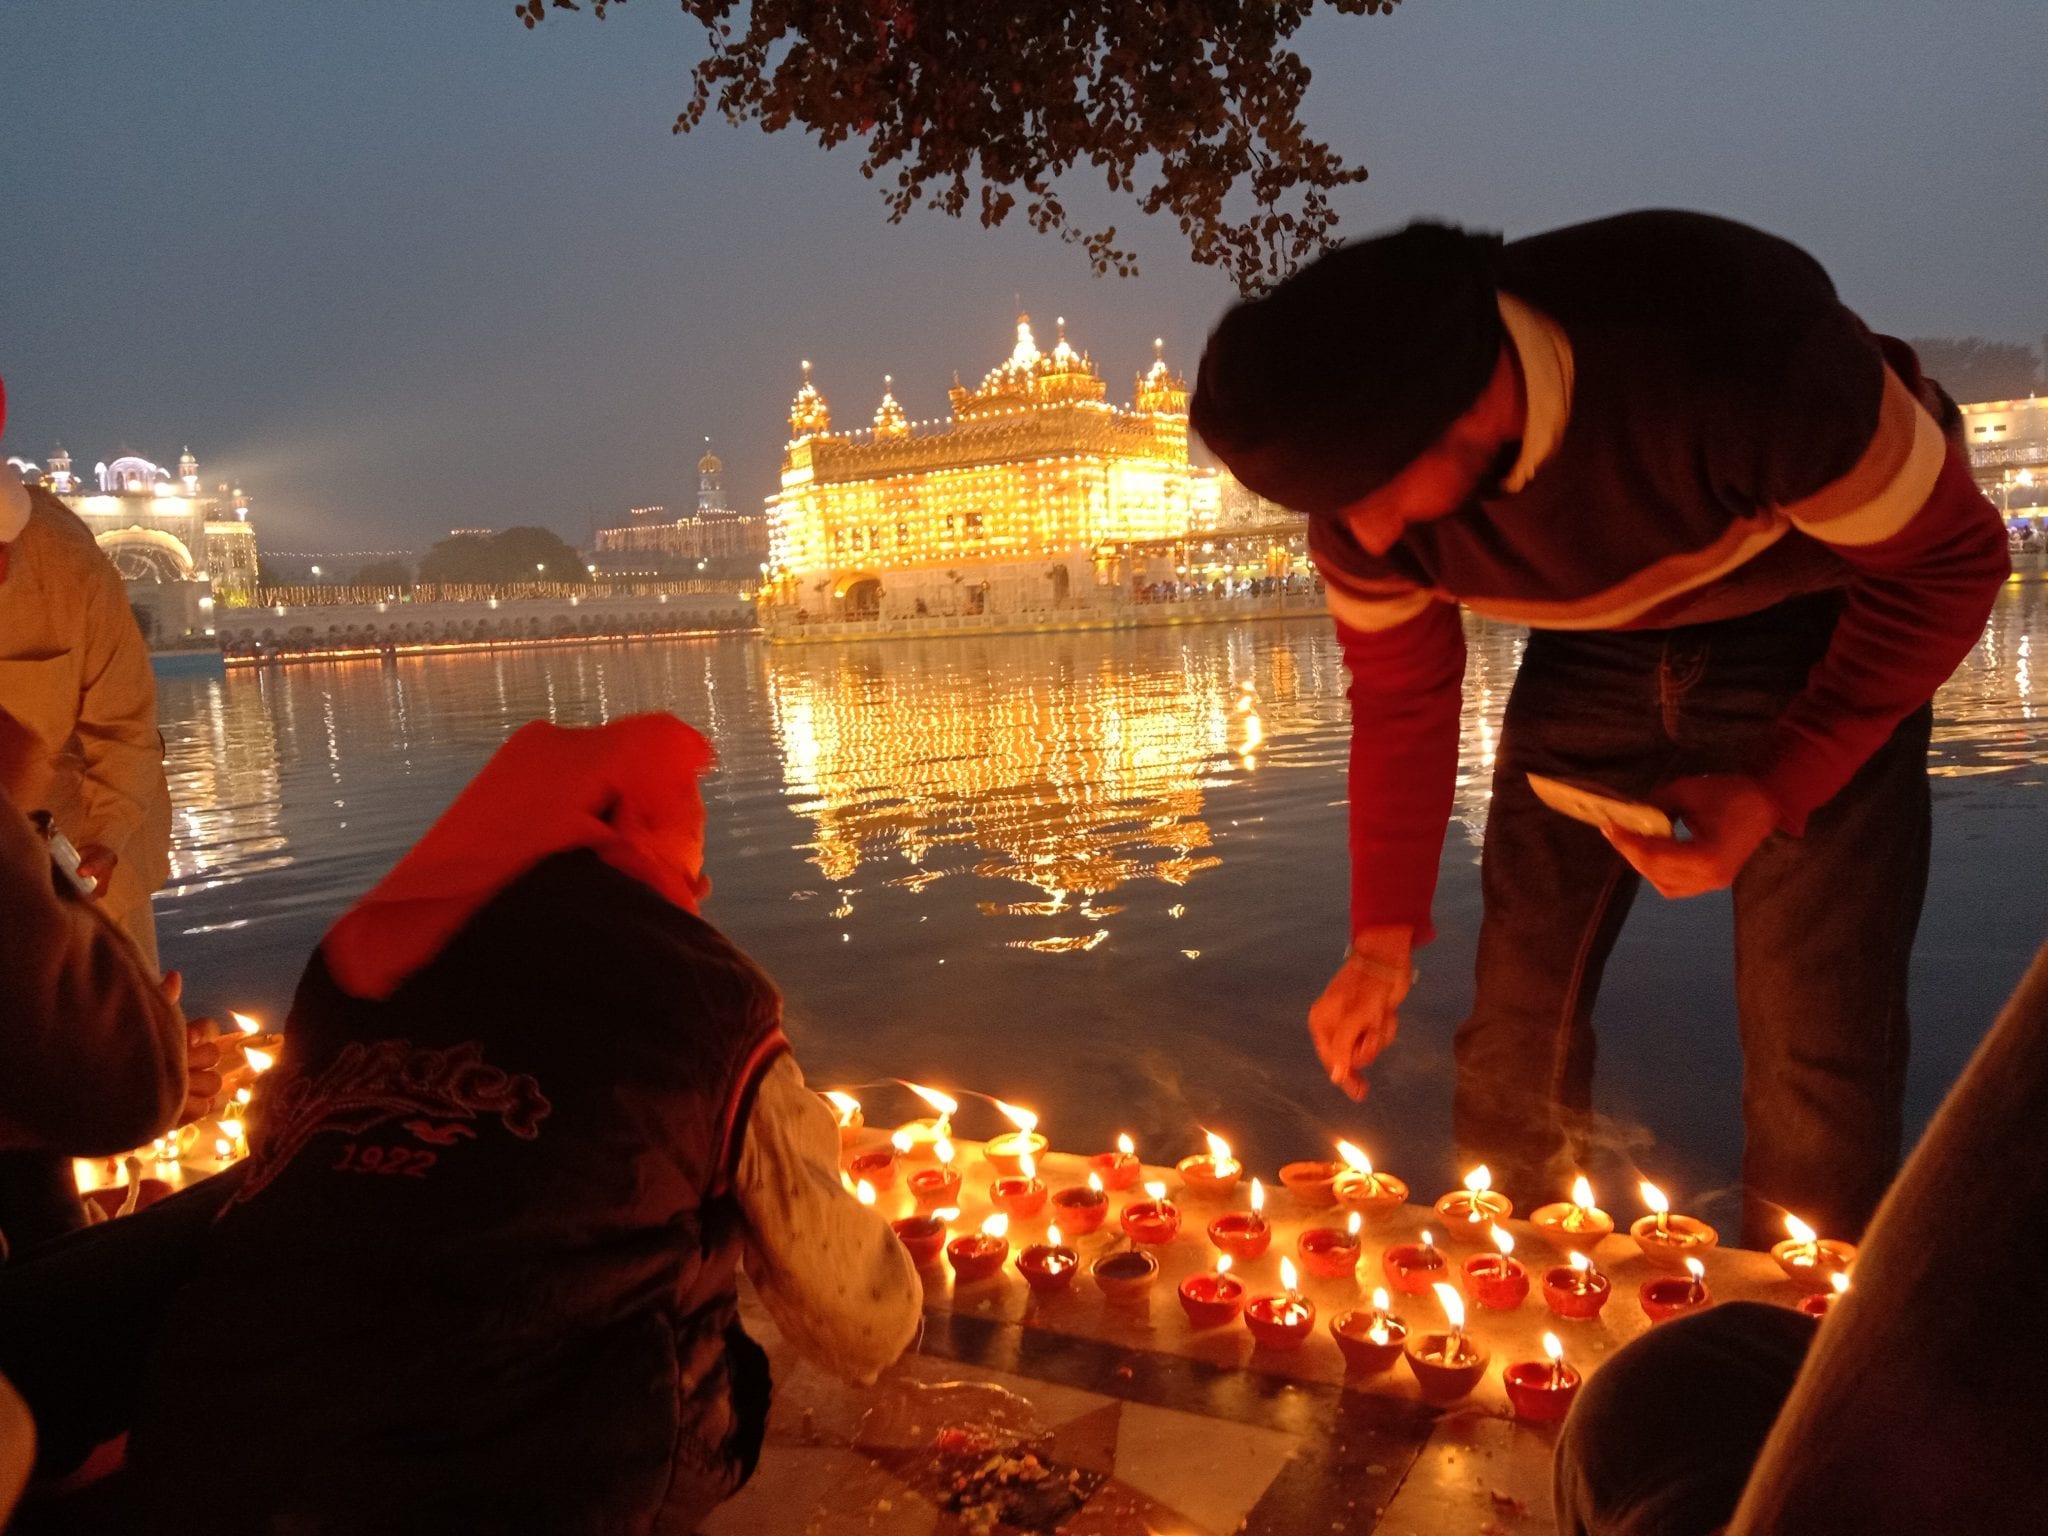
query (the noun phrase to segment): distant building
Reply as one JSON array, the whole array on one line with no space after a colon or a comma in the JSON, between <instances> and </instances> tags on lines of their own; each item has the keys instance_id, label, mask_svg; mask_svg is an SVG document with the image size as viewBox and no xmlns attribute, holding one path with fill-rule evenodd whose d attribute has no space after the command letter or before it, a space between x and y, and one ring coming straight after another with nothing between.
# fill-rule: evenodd
<instances>
[{"instance_id":1,"label":"distant building","mask_svg":"<svg viewBox=\"0 0 2048 1536\"><path fill-rule=\"evenodd\" d=\"M592 563L604 574L690 575L757 580L768 553L768 514L738 512L726 505L722 479L722 461L707 448L698 463L698 488L693 512L672 520L664 505L633 508L627 525L596 531Z\"/></svg>"},{"instance_id":2,"label":"distant building","mask_svg":"<svg viewBox=\"0 0 2048 1536\"><path fill-rule=\"evenodd\" d=\"M1133 405L1112 407L1092 358L1068 345L1062 319L1053 349L1041 350L1024 315L1011 354L971 390L954 381L947 422L912 424L895 398L888 377L871 429L835 433L826 399L806 372L793 404L780 493L770 499L771 548L761 610L765 622L1027 613L1088 606L1126 580L1122 551L1136 542L1177 540L1223 520L1219 475L1188 460L1187 384L1157 355L1149 371L1136 376Z\"/></svg>"},{"instance_id":3,"label":"distant building","mask_svg":"<svg viewBox=\"0 0 2048 1536\"><path fill-rule=\"evenodd\" d=\"M156 645L202 642L215 634L215 607L239 608L253 604L257 586L257 546L247 498L240 488L221 484L213 494L202 490L197 461L188 447L180 457L176 474L144 458L129 455L96 464L90 477L74 473L72 457L59 445L44 466L13 460L28 478L38 478L85 522L123 577L129 600L148 638Z\"/></svg>"},{"instance_id":4,"label":"distant building","mask_svg":"<svg viewBox=\"0 0 2048 1536\"><path fill-rule=\"evenodd\" d=\"M1974 478L2008 518L2048 505L2048 398L2032 397L2025 399L1962 405L1964 428Z\"/></svg>"}]
</instances>

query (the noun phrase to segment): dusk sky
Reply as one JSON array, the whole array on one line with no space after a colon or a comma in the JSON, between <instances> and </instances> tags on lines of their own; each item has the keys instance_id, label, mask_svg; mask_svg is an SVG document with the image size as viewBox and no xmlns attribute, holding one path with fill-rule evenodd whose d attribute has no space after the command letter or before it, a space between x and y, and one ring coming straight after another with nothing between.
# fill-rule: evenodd
<instances>
[{"instance_id":1,"label":"dusk sky","mask_svg":"<svg viewBox=\"0 0 2048 1536\"><path fill-rule=\"evenodd\" d=\"M1097 280L1079 252L1020 226L993 233L925 211L892 228L857 153L718 124L673 137L698 34L667 0L634 0L604 21L561 15L528 33L505 0L398 4L0 0L7 221L0 228L0 367L10 398L4 452L41 460L60 439L84 469L122 448L168 462L189 442L207 479L238 478L253 498L262 541L275 550L422 548L454 526L548 524L573 540L638 503L689 505L703 437L716 440L734 505L755 506L771 488L803 357L844 425L867 425L888 372L912 417L942 416L953 371L972 381L1006 354L1019 301L1048 337L1059 314L1123 401L1157 334L1186 371L1230 293L1224 278L1189 263L1170 225L1142 229L1133 207L1075 199L1136 239L1143 276ZM1392 18L1323 18L1304 35L1311 129L1373 172L1342 204L1352 235L1431 213L1519 234L1631 207L1682 204L1742 217L1800 241L1829 267L1846 299L1881 330L2037 343L2048 328L2047 6L2036 0L1627 3L1623 0L1408 0Z\"/></svg>"}]
</instances>

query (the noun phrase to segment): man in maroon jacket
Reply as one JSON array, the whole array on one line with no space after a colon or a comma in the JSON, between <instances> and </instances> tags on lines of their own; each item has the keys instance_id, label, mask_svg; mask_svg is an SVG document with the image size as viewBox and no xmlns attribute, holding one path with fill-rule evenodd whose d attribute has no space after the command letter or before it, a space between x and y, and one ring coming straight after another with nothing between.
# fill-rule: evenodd
<instances>
[{"instance_id":1,"label":"man in maroon jacket","mask_svg":"<svg viewBox=\"0 0 2048 1536\"><path fill-rule=\"evenodd\" d=\"M1352 678L1352 944L1309 1021L1332 1081L1362 1097L1360 1072L1392 1039L1428 914L1455 779L1464 643L1459 606L1533 629L1506 713L1486 834L1477 999L1457 1038L1457 1138L1520 1201L1559 1191L1586 1145L1594 1044L1589 1020L1601 971L1642 877L1670 897L1734 886L1738 1001L1745 1058L1745 1237L1767 1236L1779 1201L1847 1236L1861 1230L1897 1162L1907 1037L1905 973L1926 880L1930 811L1926 771L1931 695L1974 644L2009 564L2000 523L1935 414L1943 405L1905 346L1867 331L1811 256L1763 232L1707 215L1662 211L1622 215L1513 242L1430 223L1339 249L1221 321L1203 358L1193 426L1246 486L1305 514ZM1531 771L1657 802L1685 820L1688 841L1580 824L1543 807L1527 782Z\"/></svg>"}]
</instances>

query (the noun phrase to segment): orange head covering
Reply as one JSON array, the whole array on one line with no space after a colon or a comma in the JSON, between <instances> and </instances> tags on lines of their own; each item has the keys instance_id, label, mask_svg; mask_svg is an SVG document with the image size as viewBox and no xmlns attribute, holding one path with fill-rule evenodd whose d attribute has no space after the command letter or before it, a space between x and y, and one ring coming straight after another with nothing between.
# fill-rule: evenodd
<instances>
[{"instance_id":1,"label":"orange head covering","mask_svg":"<svg viewBox=\"0 0 2048 1536\"><path fill-rule=\"evenodd\" d=\"M550 855L587 848L611 866L693 913L710 888L702 869L705 811L697 776L715 760L712 747L700 733L670 714L643 714L591 728L570 729L535 720L515 732L406 856L328 931L322 945L330 971L344 990L358 998L383 999L439 953L475 912L503 888Z\"/></svg>"}]
</instances>

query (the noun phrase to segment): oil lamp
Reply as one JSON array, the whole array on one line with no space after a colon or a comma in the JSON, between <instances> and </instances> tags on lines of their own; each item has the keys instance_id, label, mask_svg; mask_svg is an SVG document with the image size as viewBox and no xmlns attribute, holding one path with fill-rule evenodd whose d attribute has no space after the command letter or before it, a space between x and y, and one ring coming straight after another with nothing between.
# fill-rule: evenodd
<instances>
[{"instance_id":1,"label":"oil lamp","mask_svg":"<svg viewBox=\"0 0 2048 1536\"><path fill-rule=\"evenodd\" d=\"M847 1147L857 1140L864 1126L862 1107L858 1100L842 1092L826 1091L822 1096L833 1110L842 1148Z\"/></svg>"},{"instance_id":2,"label":"oil lamp","mask_svg":"<svg viewBox=\"0 0 2048 1536\"><path fill-rule=\"evenodd\" d=\"M1109 1190L1122 1191L1133 1187L1139 1182L1142 1172L1142 1165L1136 1154L1134 1140L1127 1134L1118 1134L1115 1151L1096 1154L1090 1160L1090 1166L1102 1178L1102 1187Z\"/></svg>"},{"instance_id":3,"label":"oil lamp","mask_svg":"<svg viewBox=\"0 0 2048 1536\"><path fill-rule=\"evenodd\" d=\"M1403 1353L1424 1397L1433 1402L1449 1402L1468 1395L1484 1376L1489 1360L1488 1354L1466 1337L1463 1299L1453 1285L1439 1281L1432 1288L1445 1315L1447 1331L1409 1336Z\"/></svg>"},{"instance_id":4,"label":"oil lamp","mask_svg":"<svg viewBox=\"0 0 2048 1536\"><path fill-rule=\"evenodd\" d=\"M1255 1260L1266 1252L1271 1238L1271 1230L1263 1214L1265 1201L1262 1183L1254 1177L1250 1187L1250 1210L1246 1212L1230 1212L1216 1218L1207 1226L1210 1242L1226 1254L1245 1261Z\"/></svg>"},{"instance_id":5,"label":"oil lamp","mask_svg":"<svg viewBox=\"0 0 2048 1536\"><path fill-rule=\"evenodd\" d=\"M1012 1132L1004 1133L989 1141L984 1148L984 1158L1001 1175L1017 1175L1022 1172L1023 1160L1028 1157L1034 1160L1045 1154L1047 1140L1036 1132L1038 1118L1033 1112L992 1098L991 1103L1015 1128Z\"/></svg>"},{"instance_id":6,"label":"oil lamp","mask_svg":"<svg viewBox=\"0 0 2048 1536\"><path fill-rule=\"evenodd\" d=\"M1184 1186L1195 1194L1219 1197L1227 1195L1235 1186L1241 1174L1241 1164L1234 1159L1229 1144L1213 1132L1204 1131L1209 1151L1183 1159L1176 1167Z\"/></svg>"},{"instance_id":7,"label":"oil lamp","mask_svg":"<svg viewBox=\"0 0 2048 1536\"><path fill-rule=\"evenodd\" d=\"M1546 1332L1542 1339L1547 1360L1512 1363L1504 1369L1503 1380L1509 1401L1517 1418L1534 1423L1557 1423L1565 1417L1582 1383L1581 1373L1564 1363L1562 1341L1553 1333Z\"/></svg>"},{"instance_id":8,"label":"oil lamp","mask_svg":"<svg viewBox=\"0 0 2048 1536\"><path fill-rule=\"evenodd\" d=\"M1520 1307L1529 1292L1529 1276L1526 1267L1512 1256L1515 1244L1513 1236L1496 1223L1490 1227L1490 1236L1497 1253L1475 1255L1465 1261L1462 1270L1469 1291L1480 1306L1493 1310L1513 1310Z\"/></svg>"},{"instance_id":9,"label":"oil lamp","mask_svg":"<svg viewBox=\"0 0 2048 1536\"><path fill-rule=\"evenodd\" d=\"M954 1166L956 1150L952 1141L942 1133L933 1138L931 1145L938 1166L913 1170L908 1176L907 1187L917 1210L923 1212L957 1204L961 1185L961 1176Z\"/></svg>"},{"instance_id":10,"label":"oil lamp","mask_svg":"<svg viewBox=\"0 0 2048 1536\"><path fill-rule=\"evenodd\" d=\"M1080 1265L1074 1249L1064 1244L1058 1224L1048 1226L1045 1243L1027 1246L1019 1255L1018 1266L1032 1291L1045 1292L1063 1290L1069 1288Z\"/></svg>"},{"instance_id":11,"label":"oil lamp","mask_svg":"<svg viewBox=\"0 0 2048 1536\"><path fill-rule=\"evenodd\" d=\"M1810 1292L1823 1293L1832 1283L1832 1275L1847 1271L1856 1256L1856 1245L1841 1241L1819 1238L1815 1230L1797 1216L1787 1213L1784 1222L1790 1238L1774 1245L1770 1253L1789 1278Z\"/></svg>"},{"instance_id":12,"label":"oil lamp","mask_svg":"<svg viewBox=\"0 0 2048 1536\"><path fill-rule=\"evenodd\" d=\"M900 1129L911 1136L913 1160L928 1160L936 1156L936 1142L951 1136L951 1121L958 1108L958 1101L950 1095L906 1080L903 1085L937 1112L935 1117L914 1121Z\"/></svg>"},{"instance_id":13,"label":"oil lamp","mask_svg":"<svg viewBox=\"0 0 2048 1536\"><path fill-rule=\"evenodd\" d=\"M1260 1347L1282 1351L1298 1349L1313 1330L1315 1315L1314 1304L1302 1297L1298 1290L1298 1277L1292 1261L1284 1257L1280 1261L1282 1293L1254 1297L1244 1305L1244 1320L1255 1341Z\"/></svg>"},{"instance_id":14,"label":"oil lamp","mask_svg":"<svg viewBox=\"0 0 2048 1536\"><path fill-rule=\"evenodd\" d=\"M1331 1332L1349 1371L1362 1376L1378 1375L1389 1369L1402 1354L1408 1334L1406 1323L1388 1312L1390 1297L1385 1289L1374 1289L1370 1311L1354 1308L1332 1318Z\"/></svg>"},{"instance_id":15,"label":"oil lamp","mask_svg":"<svg viewBox=\"0 0 2048 1536\"><path fill-rule=\"evenodd\" d=\"M1125 1204L1119 1216L1123 1232L1135 1242L1145 1244L1164 1244L1172 1241L1179 1231L1181 1217L1178 1207L1166 1199L1166 1187L1163 1182L1155 1181L1143 1185L1147 1200Z\"/></svg>"},{"instance_id":16,"label":"oil lamp","mask_svg":"<svg viewBox=\"0 0 2048 1536\"><path fill-rule=\"evenodd\" d=\"M990 1200L997 1210L1014 1217L1026 1219L1036 1216L1046 1203L1049 1194L1045 1184L1037 1178L1035 1158L1029 1151L1019 1154L1019 1168L1017 1174L998 1177L990 1186Z\"/></svg>"},{"instance_id":17,"label":"oil lamp","mask_svg":"<svg viewBox=\"0 0 2048 1536\"><path fill-rule=\"evenodd\" d=\"M1392 1175L1376 1172L1364 1151L1350 1142L1339 1140L1337 1149L1346 1166L1333 1183L1333 1193L1337 1202L1362 1213L1367 1221L1378 1224L1406 1205L1410 1191L1404 1181Z\"/></svg>"},{"instance_id":18,"label":"oil lamp","mask_svg":"<svg viewBox=\"0 0 2048 1536\"><path fill-rule=\"evenodd\" d=\"M1433 1284L1447 1272L1448 1262L1444 1254L1435 1247L1432 1233L1424 1230L1417 1244L1392 1245L1382 1251L1382 1268L1389 1285L1397 1292L1410 1295L1427 1295Z\"/></svg>"},{"instance_id":19,"label":"oil lamp","mask_svg":"<svg viewBox=\"0 0 2048 1536\"><path fill-rule=\"evenodd\" d=\"M1091 1267L1091 1275L1107 1300L1114 1304L1139 1304L1146 1300L1151 1285L1159 1270L1158 1262L1149 1254L1137 1249L1125 1249L1100 1256Z\"/></svg>"},{"instance_id":20,"label":"oil lamp","mask_svg":"<svg viewBox=\"0 0 2048 1536\"><path fill-rule=\"evenodd\" d=\"M1595 1270L1589 1258L1576 1251L1571 1251L1568 1264L1553 1267L1545 1272L1543 1283L1545 1301L1552 1312L1561 1317L1583 1320L1597 1317L1611 1293L1611 1283Z\"/></svg>"},{"instance_id":21,"label":"oil lamp","mask_svg":"<svg viewBox=\"0 0 2048 1536\"><path fill-rule=\"evenodd\" d=\"M1847 1271L1838 1270L1829 1277L1830 1289L1824 1292L1815 1292L1802 1296L1796 1304L1796 1309L1803 1314L1817 1318L1825 1316L1839 1299L1850 1288L1850 1277Z\"/></svg>"},{"instance_id":22,"label":"oil lamp","mask_svg":"<svg viewBox=\"0 0 2048 1536\"><path fill-rule=\"evenodd\" d=\"M1335 1203L1335 1182L1342 1171L1341 1166L1335 1162L1316 1160L1303 1160L1285 1163L1279 1171L1280 1182L1301 1204L1313 1208L1326 1207Z\"/></svg>"},{"instance_id":23,"label":"oil lamp","mask_svg":"<svg viewBox=\"0 0 2048 1536\"><path fill-rule=\"evenodd\" d=\"M1450 1241L1476 1243L1484 1240L1488 1228L1494 1223L1508 1219L1512 1214L1513 1206L1506 1196L1492 1190L1490 1169L1482 1163L1464 1176L1463 1188L1446 1194L1436 1202L1435 1211L1446 1226Z\"/></svg>"},{"instance_id":24,"label":"oil lamp","mask_svg":"<svg viewBox=\"0 0 2048 1536\"><path fill-rule=\"evenodd\" d=\"M1580 1174L1575 1181L1570 1201L1547 1204L1530 1213L1529 1221L1550 1237L1589 1246L1611 1234L1614 1228L1611 1216L1598 1208L1589 1180Z\"/></svg>"},{"instance_id":25,"label":"oil lamp","mask_svg":"<svg viewBox=\"0 0 2048 1536\"><path fill-rule=\"evenodd\" d=\"M1358 1210L1349 1212L1346 1228L1317 1227L1304 1230L1298 1238L1298 1250L1304 1266L1313 1277L1330 1279L1353 1276L1361 1253L1360 1230L1363 1217Z\"/></svg>"},{"instance_id":26,"label":"oil lamp","mask_svg":"<svg viewBox=\"0 0 2048 1536\"><path fill-rule=\"evenodd\" d=\"M891 1224L893 1230L920 1270L935 1263L946 1244L949 1223L959 1217L959 1209L948 1207L895 1220Z\"/></svg>"},{"instance_id":27,"label":"oil lamp","mask_svg":"<svg viewBox=\"0 0 2048 1536\"><path fill-rule=\"evenodd\" d=\"M1661 1276L1645 1281L1639 1290L1639 1300L1643 1311L1653 1323L1703 1309L1711 1304L1711 1296L1704 1279L1704 1266L1698 1258L1687 1256L1683 1261L1686 1276Z\"/></svg>"},{"instance_id":28,"label":"oil lamp","mask_svg":"<svg viewBox=\"0 0 2048 1536\"><path fill-rule=\"evenodd\" d=\"M1195 1273L1182 1282L1178 1291L1180 1303L1192 1326L1197 1329L1218 1327L1233 1321L1241 1312L1244 1302L1244 1286L1229 1274L1233 1259L1229 1253L1219 1254L1215 1270Z\"/></svg>"},{"instance_id":29,"label":"oil lamp","mask_svg":"<svg viewBox=\"0 0 2048 1536\"><path fill-rule=\"evenodd\" d=\"M896 1160L898 1153L908 1153L911 1143L908 1132L898 1130L891 1139L891 1147L858 1154L848 1164L848 1173L857 1181L866 1181L879 1191L893 1188L896 1181Z\"/></svg>"},{"instance_id":30,"label":"oil lamp","mask_svg":"<svg viewBox=\"0 0 2048 1536\"><path fill-rule=\"evenodd\" d=\"M997 1212L985 1220L979 1233L957 1237L946 1245L946 1253L955 1273L956 1283L965 1285L988 1279L999 1274L1009 1255L1007 1236L1009 1217Z\"/></svg>"},{"instance_id":31,"label":"oil lamp","mask_svg":"<svg viewBox=\"0 0 2048 1536\"><path fill-rule=\"evenodd\" d=\"M1717 1245L1718 1235L1713 1227L1692 1217L1671 1213L1668 1199L1656 1185L1644 1180L1639 1185L1641 1196L1651 1214L1638 1219L1630 1229L1645 1259L1657 1267L1674 1270L1683 1269L1686 1256L1703 1254Z\"/></svg>"},{"instance_id":32,"label":"oil lamp","mask_svg":"<svg viewBox=\"0 0 2048 1536\"><path fill-rule=\"evenodd\" d=\"M1067 1231L1073 1235L1090 1235L1101 1227L1107 1215L1107 1202L1102 1176L1091 1169L1086 1186L1067 1186L1053 1193L1052 1202L1057 1219L1065 1223Z\"/></svg>"}]
</instances>

